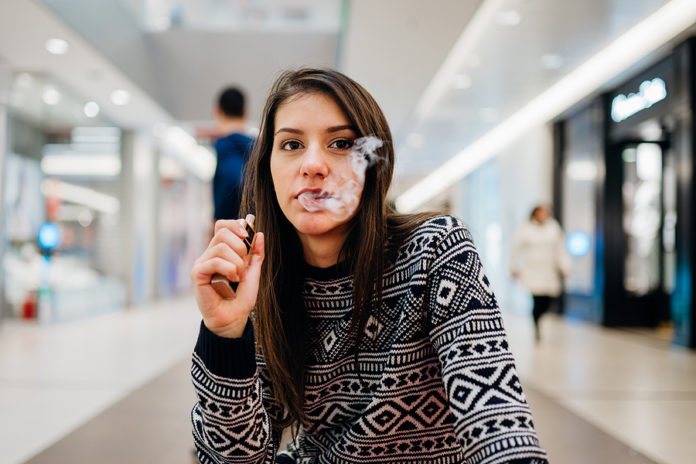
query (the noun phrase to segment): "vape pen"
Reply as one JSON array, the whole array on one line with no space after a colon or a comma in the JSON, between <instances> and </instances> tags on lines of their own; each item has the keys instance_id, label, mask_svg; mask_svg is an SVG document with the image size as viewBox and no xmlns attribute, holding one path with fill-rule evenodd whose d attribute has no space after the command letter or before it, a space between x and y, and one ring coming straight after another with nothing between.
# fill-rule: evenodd
<instances>
[{"instance_id":1,"label":"vape pen","mask_svg":"<svg viewBox=\"0 0 696 464\"><path fill-rule=\"evenodd\" d=\"M214 274L211 279L211 285L222 298L227 299L232 299L236 296L236 292L239 282L231 282L225 277L219 274ZM255 236L255 231L252 225L245 221L245 226L248 236L243 240L247 250L247 262L250 256L250 251L253 245Z\"/></svg>"}]
</instances>

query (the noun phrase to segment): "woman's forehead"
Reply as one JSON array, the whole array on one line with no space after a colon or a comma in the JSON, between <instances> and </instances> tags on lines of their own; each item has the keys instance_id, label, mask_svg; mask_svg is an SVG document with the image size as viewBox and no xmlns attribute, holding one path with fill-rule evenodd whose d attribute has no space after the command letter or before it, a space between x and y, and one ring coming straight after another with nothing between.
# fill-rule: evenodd
<instances>
[{"instance_id":1,"label":"woman's forehead","mask_svg":"<svg viewBox=\"0 0 696 464\"><path fill-rule=\"evenodd\" d=\"M274 115L274 132L278 130L279 124L283 125L287 123L294 124L311 123L331 125L340 124L344 125L351 124L347 114L332 95L322 92L314 91L316 92L305 92L291 96L279 104Z\"/></svg>"}]
</instances>

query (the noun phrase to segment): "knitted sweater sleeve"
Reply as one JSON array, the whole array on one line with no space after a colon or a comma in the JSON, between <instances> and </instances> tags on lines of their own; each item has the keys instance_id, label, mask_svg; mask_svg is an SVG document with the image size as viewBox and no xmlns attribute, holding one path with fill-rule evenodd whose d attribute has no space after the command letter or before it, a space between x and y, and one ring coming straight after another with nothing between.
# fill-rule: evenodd
<instances>
[{"instance_id":1,"label":"knitted sweater sleeve","mask_svg":"<svg viewBox=\"0 0 696 464\"><path fill-rule=\"evenodd\" d=\"M194 443L201 464L237 463L242 464L270 464L274 461L281 435L273 431L272 422L280 418L284 410L275 403L268 382L264 382L264 366L261 359L256 359L252 325L250 321L240 339L228 339L215 335L202 324L193 356L191 373L198 400L191 413Z\"/></svg>"},{"instance_id":2,"label":"knitted sweater sleeve","mask_svg":"<svg viewBox=\"0 0 696 464\"><path fill-rule=\"evenodd\" d=\"M454 423L454 428L468 464L547 463L545 452L540 447L533 426L531 413L522 390L508 345L499 308L468 231L455 221L438 241L430 268L427 284L428 314L431 340L437 352L441 365L443 381Z\"/></svg>"}]
</instances>

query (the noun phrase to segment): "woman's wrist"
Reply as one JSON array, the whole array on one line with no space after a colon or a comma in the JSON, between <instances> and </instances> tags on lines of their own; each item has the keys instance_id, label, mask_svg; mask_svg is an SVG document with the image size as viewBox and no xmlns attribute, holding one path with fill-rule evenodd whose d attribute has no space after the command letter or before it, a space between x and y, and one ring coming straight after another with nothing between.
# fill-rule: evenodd
<instances>
[{"instance_id":1,"label":"woman's wrist","mask_svg":"<svg viewBox=\"0 0 696 464\"><path fill-rule=\"evenodd\" d=\"M244 333L247 324L248 318L244 318L244 320L238 320L220 327L215 327L215 325L209 322L204 320L204 323L208 330L214 334L220 337L227 338L241 338Z\"/></svg>"}]
</instances>

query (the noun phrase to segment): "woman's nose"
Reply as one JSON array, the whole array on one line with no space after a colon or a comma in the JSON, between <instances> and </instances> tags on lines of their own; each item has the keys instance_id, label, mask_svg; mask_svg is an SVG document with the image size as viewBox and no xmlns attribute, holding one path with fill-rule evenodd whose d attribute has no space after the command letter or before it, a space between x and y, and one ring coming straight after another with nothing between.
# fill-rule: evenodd
<instances>
[{"instance_id":1,"label":"woman's nose","mask_svg":"<svg viewBox=\"0 0 696 464\"><path fill-rule=\"evenodd\" d=\"M303 157L301 169L302 169L302 175L308 177L315 177L313 176L326 177L328 174L328 166L325 154L321 148L315 145L311 145L305 152Z\"/></svg>"}]
</instances>

